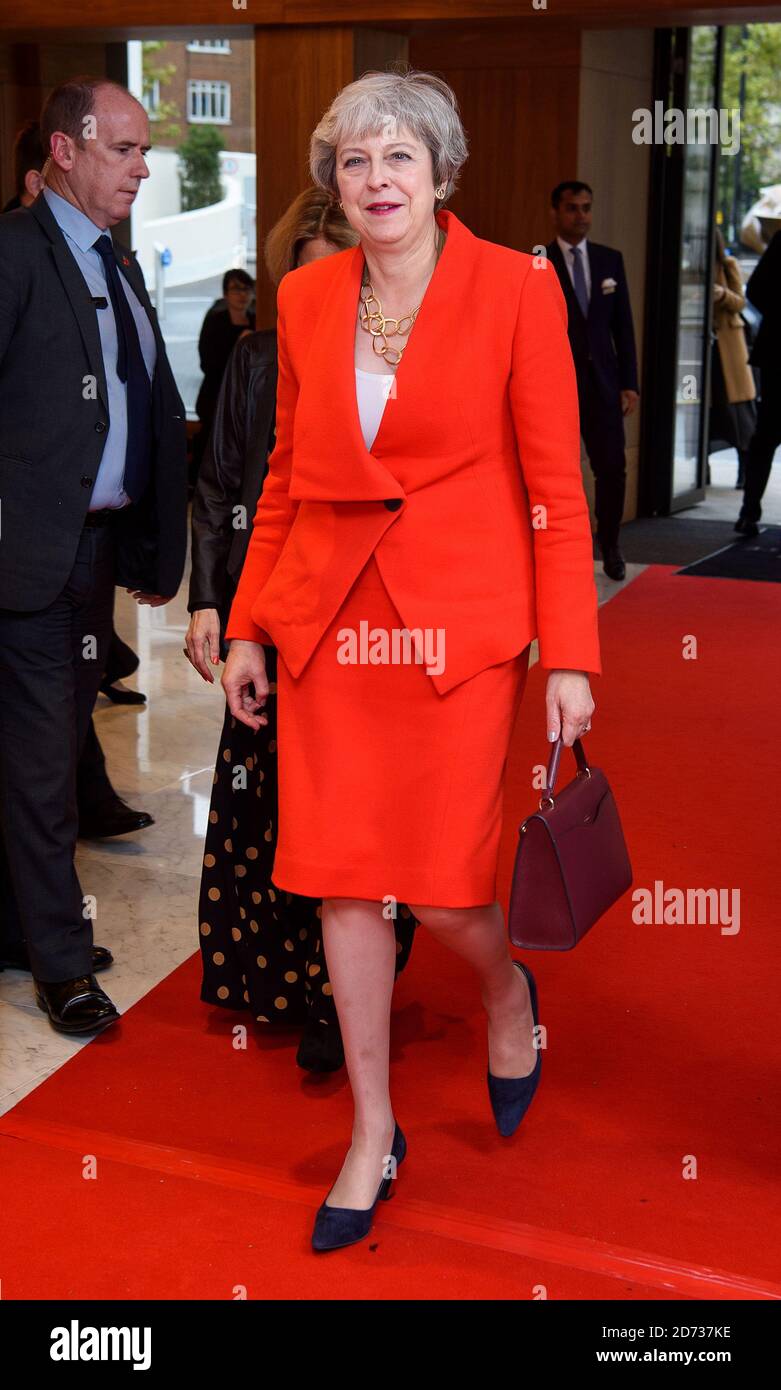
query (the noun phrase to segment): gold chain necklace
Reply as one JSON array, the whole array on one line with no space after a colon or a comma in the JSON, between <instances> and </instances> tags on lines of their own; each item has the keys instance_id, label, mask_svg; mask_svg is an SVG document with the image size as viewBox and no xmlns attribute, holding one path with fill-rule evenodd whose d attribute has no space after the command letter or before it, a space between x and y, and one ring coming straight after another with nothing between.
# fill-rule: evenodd
<instances>
[{"instance_id":1,"label":"gold chain necklace","mask_svg":"<svg viewBox=\"0 0 781 1390\"><path fill-rule=\"evenodd\" d=\"M421 303L401 318L386 318L383 313L381 303L375 294L368 277L368 266L365 266L360 292L359 318L362 328L371 334L373 350L378 355L382 356L389 365L399 365L406 344L401 347L390 346L387 341L389 336L403 336L408 335L417 317ZM445 240L445 233L438 227L437 262L441 254Z\"/></svg>"}]
</instances>

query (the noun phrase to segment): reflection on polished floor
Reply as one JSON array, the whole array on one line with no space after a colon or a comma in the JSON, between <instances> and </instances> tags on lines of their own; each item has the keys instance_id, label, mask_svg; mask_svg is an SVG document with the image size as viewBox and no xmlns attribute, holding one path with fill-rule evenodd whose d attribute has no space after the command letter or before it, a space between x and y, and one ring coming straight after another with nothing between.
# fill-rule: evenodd
<instances>
[{"instance_id":1,"label":"reflection on polished floor","mask_svg":"<svg viewBox=\"0 0 781 1390\"><path fill-rule=\"evenodd\" d=\"M95 942L111 948L116 964L98 978L121 1012L129 1008L198 949L197 902L203 842L224 705L218 667L214 686L205 685L181 653L187 624L187 575L176 599L162 609L139 608L122 590L117 590L116 623L118 632L140 655L140 669L128 684L147 693L147 705L138 707L113 706L101 695L94 716L111 778L119 794L134 808L150 811L156 824L131 836L79 844L77 863L83 892L96 898ZM35 1004L30 975L9 969L0 975L0 1114L8 1110L89 1042L56 1034ZM606 579L600 562L594 564L600 605L615 595L646 567L629 563L623 585ZM532 648L532 664L537 660L536 641Z\"/></svg>"}]
</instances>

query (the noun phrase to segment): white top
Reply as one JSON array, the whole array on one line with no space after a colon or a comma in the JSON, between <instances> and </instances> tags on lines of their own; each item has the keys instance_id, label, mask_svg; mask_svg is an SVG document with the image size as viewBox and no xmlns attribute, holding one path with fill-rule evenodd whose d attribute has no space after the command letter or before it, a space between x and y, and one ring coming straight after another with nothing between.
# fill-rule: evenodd
<instances>
[{"instance_id":1,"label":"white top","mask_svg":"<svg viewBox=\"0 0 781 1390\"><path fill-rule=\"evenodd\" d=\"M581 261L583 265L587 294L589 300L591 296L591 280L590 259L587 238L584 237L578 244L581 251ZM561 238L557 236L557 241L562 253L574 289L574 266L573 247Z\"/></svg>"},{"instance_id":2,"label":"white top","mask_svg":"<svg viewBox=\"0 0 781 1390\"><path fill-rule=\"evenodd\" d=\"M370 450L378 431L384 410L394 379L394 373L383 374L367 372L356 367L356 388L359 416L366 449Z\"/></svg>"}]
</instances>

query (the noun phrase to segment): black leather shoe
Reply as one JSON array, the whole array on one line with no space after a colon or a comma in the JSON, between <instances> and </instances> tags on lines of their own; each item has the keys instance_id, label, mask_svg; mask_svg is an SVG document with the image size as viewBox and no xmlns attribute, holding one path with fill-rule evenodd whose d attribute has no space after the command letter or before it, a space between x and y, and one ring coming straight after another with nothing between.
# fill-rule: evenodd
<instances>
[{"instance_id":1,"label":"black leather shoe","mask_svg":"<svg viewBox=\"0 0 781 1390\"><path fill-rule=\"evenodd\" d=\"M106 656L106 663L102 678L110 684L134 674L138 669L140 662L138 654L126 643L119 636L113 629Z\"/></svg>"},{"instance_id":2,"label":"black leather shoe","mask_svg":"<svg viewBox=\"0 0 781 1390\"><path fill-rule=\"evenodd\" d=\"M371 1229L375 1210L379 1201L388 1199L392 1194L393 1176L382 1177L373 1204L367 1209L341 1208L327 1205L327 1199L322 1203L317 1213L312 1235L312 1246L314 1250L321 1251L339 1248L357 1242L366 1236ZM405 1137L396 1123L390 1155L395 1159L396 1171L405 1156L407 1148Z\"/></svg>"},{"instance_id":3,"label":"black leather shoe","mask_svg":"<svg viewBox=\"0 0 781 1390\"><path fill-rule=\"evenodd\" d=\"M11 968L29 972L31 968L26 944L22 943L21 945L0 947L0 969ZM100 946L93 946L91 950L92 956L92 973L98 973L113 964L113 955L107 948Z\"/></svg>"},{"instance_id":4,"label":"black leather shoe","mask_svg":"<svg viewBox=\"0 0 781 1390\"><path fill-rule=\"evenodd\" d=\"M535 1065L529 1075L518 1078L504 1078L492 1076L489 1068L487 1075L489 1097L499 1132L504 1137L510 1137L518 1127L531 1103L538 1086L541 1071L542 1051L538 1049ZM520 962L514 960L513 964L526 976L529 989L533 1021L536 1028L539 1023L536 985L531 971Z\"/></svg>"},{"instance_id":5,"label":"black leather shoe","mask_svg":"<svg viewBox=\"0 0 781 1390\"><path fill-rule=\"evenodd\" d=\"M296 1059L298 1066L314 1073L324 1073L338 1070L344 1063L344 1050L338 1021L326 1024L315 1018L310 1018L305 1025L298 1049Z\"/></svg>"},{"instance_id":6,"label":"black leather shoe","mask_svg":"<svg viewBox=\"0 0 781 1390\"><path fill-rule=\"evenodd\" d=\"M146 703L147 698L144 693L130 689L120 688L104 679L99 686L100 691L108 697L112 703L122 705L138 705Z\"/></svg>"},{"instance_id":7,"label":"black leather shoe","mask_svg":"<svg viewBox=\"0 0 781 1390\"><path fill-rule=\"evenodd\" d=\"M86 975L69 981L53 983L42 982L34 979L36 1001L40 1009L46 1013L53 1028L61 1033L72 1035L100 1032L119 1020L120 1015L107 995L102 991L93 975Z\"/></svg>"},{"instance_id":8,"label":"black leather shoe","mask_svg":"<svg viewBox=\"0 0 781 1390\"><path fill-rule=\"evenodd\" d=\"M148 812L135 810L127 805L117 796L113 801L80 814L79 823L79 838L100 838L121 835L154 825L154 819Z\"/></svg>"},{"instance_id":9,"label":"black leather shoe","mask_svg":"<svg viewBox=\"0 0 781 1390\"><path fill-rule=\"evenodd\" d=\"M624 559L617 544L606 547L603 551L603 568L605 573L613 580L620 581L624 579L626 572Z\"/></svg>"},{"instance_id":10,"label":"black leather shoe","mask_svg":"<svg viewBox=\"0 0 781 1390\"><path fill-rule=\"evenodd\" d=\"M744 537L753 538L759 534L759 527L755 522L749 521L739 518L734 525L734 530Z\"/></svg>"}]
</instances>

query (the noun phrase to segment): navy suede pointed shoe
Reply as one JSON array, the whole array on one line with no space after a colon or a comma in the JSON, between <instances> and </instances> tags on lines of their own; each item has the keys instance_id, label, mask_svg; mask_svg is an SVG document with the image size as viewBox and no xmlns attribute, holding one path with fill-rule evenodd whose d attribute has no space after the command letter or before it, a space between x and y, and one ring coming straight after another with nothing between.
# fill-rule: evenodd
<instances>
[{"instance_id":1,"label":"navy suede pointed shoe","mask_svg":"<svg viewBox=\"0 0 781 1390\"><path fill-rule=\"evenodd\" d=\"M387 1200L392 1194L393 1177L382 1177L373 1205L367 1209L356 1209L328 1206L325 1199L317 1212L312 1235L312 1246L314 1250L321 1251L343 1247L363 1239L371 1230L375 1210L379 1200ZM407 1147L405 1137L396 1123L391 1152L398 1168L406 1153Z\"/></svg>"},{"instance_id":2,"label":"navy suede pointed shoe","mask_svg":"<svg viewBox=\"0 0 781 1390\"><path fill-rule=\"evenodd\" d=\"M489 1096L499 1132L504 1137L510 1137L519 1126L536 1092L541 1070L542 1050L538 1049L534 1068L527 1076L516 1078L493 1077L489 1068L487 1075ZM539 1023L536 985L531 971L520 962L514 960L513 964L525 974L529 987L533 1019L535 1026Z\"/></svg>"}]
</instances>

